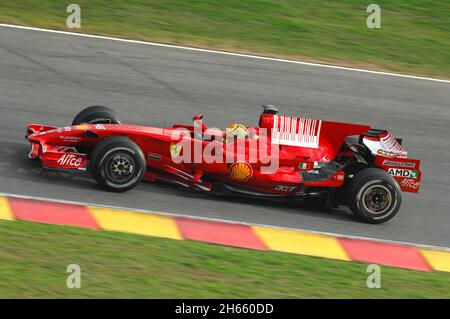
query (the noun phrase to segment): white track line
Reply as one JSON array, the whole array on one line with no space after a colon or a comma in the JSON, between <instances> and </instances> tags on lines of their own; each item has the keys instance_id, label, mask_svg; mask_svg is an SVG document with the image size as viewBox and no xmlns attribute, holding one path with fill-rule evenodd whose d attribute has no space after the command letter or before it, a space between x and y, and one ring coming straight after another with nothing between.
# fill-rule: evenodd
<instances>
[{"instance_id":1,"label":"white track line","mask_svg":"<svg viewBox=\"0 0 450 319\"><path fill-rule=\"evenodd\" d=\"M183 214L171 212L165 212L150 210L132 208L94 203L76 201L72 201L42 197L16 194L0 192L0 196L7 197L44 201L66 204L86 206L93 206L110 209L131 211L140 213L153 214L172 217L178 217L225 223L252 226L264 227L268 228L286 230L325 235L342 238L365 240L370 241L393 244L413 246L422 248L438 250L442 250L450 252L450 247L437 246L400 241L380 239L361 236L343 234L328 232L316 231L304 229L277 226L251 223L215 218L197 216L191 213L189 214Z\"/></svg>"},{"instance_id":2,"label":"white track line","mask_svg":"<svg viewBox=\"0 0 450 319\"><path fill-rule=\"evenodd\" d=\"M255 59L279 62L298 64L303 65L350 71L397 77L446 83L450 84L450 80L408 75L396 73L377 71L355 68L332 65L307 62L286 59L274 58L270 57L253 55L231 52L206 49L174 45L152 42L143 41L119 38L89 34L71 32L40 28L6 24L0 23L0 27L13 28L26 30L37 31L59 34L107 40L129 43L147 45L170 48L187 50L201 52L218 54L241 57Z\"/></svg>"}]
</instances>

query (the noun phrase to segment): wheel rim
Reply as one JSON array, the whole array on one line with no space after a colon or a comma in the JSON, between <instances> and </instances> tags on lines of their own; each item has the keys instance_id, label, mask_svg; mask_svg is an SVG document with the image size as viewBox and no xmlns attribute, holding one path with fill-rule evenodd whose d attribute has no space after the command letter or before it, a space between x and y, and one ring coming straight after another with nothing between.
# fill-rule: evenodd
<instances>
[{"instance_id":1,"label":"wheel rim","mask_svg":"<svg viewBox=\"0 0 450 319\"><path fill-rule=\"evenodd\" d=\"M371 213L376 215L385 213L390 207L392 202L392 197L391 193L388 188L382 185L372 185L364 191L362 196L364 208Z\"/></svg>"},{"instance_id":2,"label":"wheel rim","mask_svg":"<svg viewBox=\"0 0 450 319\"><path fill-rule=\"evenodd\" d=\"M124 183L129 181L133 177L135 169L135 163L132 157L124 153L120 153L115 155L108 160L106 167L106 171L108 178L112 181L116 183Z\"/></svg>"}]
</instances>

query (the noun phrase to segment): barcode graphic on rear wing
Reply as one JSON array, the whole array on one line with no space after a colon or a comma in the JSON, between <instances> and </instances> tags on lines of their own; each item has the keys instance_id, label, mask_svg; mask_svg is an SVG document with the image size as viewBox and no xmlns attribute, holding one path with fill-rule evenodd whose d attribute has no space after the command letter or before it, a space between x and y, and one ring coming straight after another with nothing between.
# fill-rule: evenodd
<instances>
[{"instance_id":1,"label":"barcode graphic on rear wing","mask_svg":"<svg viewBox=\"0 0 450 319\"><path fill-rule=\"evenodd\" d=\"M274 124L272 130L272 143L277 144L296 146L314 148L318 148L322 120L318 120L302 118L274 115Z\"/></svg>"}]
</instances>

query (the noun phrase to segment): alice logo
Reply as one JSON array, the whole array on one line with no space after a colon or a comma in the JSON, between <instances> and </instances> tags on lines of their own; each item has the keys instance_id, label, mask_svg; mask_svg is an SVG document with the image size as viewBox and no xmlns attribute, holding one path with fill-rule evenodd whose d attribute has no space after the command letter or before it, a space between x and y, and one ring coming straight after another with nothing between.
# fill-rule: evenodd
<instances>
[{"instance_id":1,"label":"alice logo","mask_svg":"<svg viewBox=\"0 0 450 319\"><path fill-rule=\"evenodd\" d=\"M238 162L240 163L235 163L230 167L229 172L232 179L232 180L239 181L246 181L253 175L253 171L251 166L247 163L243 162Z\"/></svg>"}]
</instances>

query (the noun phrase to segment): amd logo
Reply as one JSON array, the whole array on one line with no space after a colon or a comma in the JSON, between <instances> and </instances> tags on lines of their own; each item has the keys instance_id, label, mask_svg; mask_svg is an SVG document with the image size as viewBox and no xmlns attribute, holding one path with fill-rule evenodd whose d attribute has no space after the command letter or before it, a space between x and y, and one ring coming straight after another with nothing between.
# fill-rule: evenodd
<instances>
[{"instance_id":1,"label":"amd logo","mask_svg":"<svg viewBox=\"0 0 450 319\"><path fill-rule=\"evenodd\" d=\"M388 172L391 176L398 177L404 177L411 178L415 179L418 178L418 171L414 170L401 169L395 168L390 168Z\"/></svg>"},{"instance_id":2,"label":"amd logo","mask_svg":"<svg viewBox=\"0 0 450 319\"><path fill-rule=\"evenodd\" d=\"M76 155L70 154L65 154L59 158L57 162L59 165L64 166L71 166L78 167L80 166L82 162L82 158L77 157Z\"/></svg>"}]
</instances>

